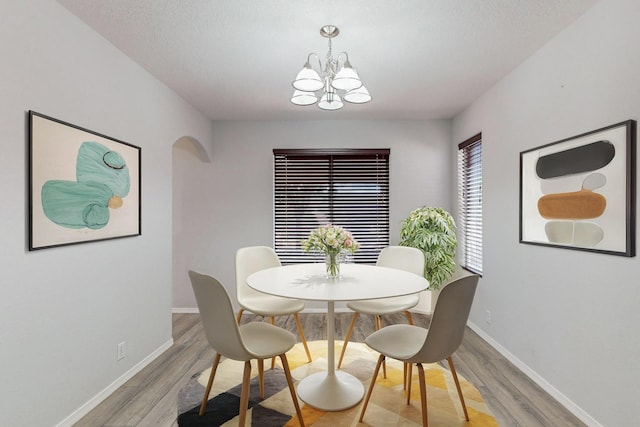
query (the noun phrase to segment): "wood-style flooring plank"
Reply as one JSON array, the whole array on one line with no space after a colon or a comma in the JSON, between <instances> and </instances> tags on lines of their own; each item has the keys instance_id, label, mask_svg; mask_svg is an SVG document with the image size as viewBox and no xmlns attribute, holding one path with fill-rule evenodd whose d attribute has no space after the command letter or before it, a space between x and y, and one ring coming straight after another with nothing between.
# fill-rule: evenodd
<instances>
[{"instance_id":1,"label":"wood-style flooring plank","mask_svg":"<svg viewBox=\"0 0 640 427\"><path fill-rule=\"evenodd\" d=\"M173 333L174 345L115 392L75 425L80 427L113 426L149 426L176 427L178 393L193 375L210 367L214 354L206 340L198 314L173 314ZM467 329L462 345L453 356L457 371L477 387L500 426L529 427L555 425L583 427L583 423L534 383L474 332ZM299 315L307 341L324 340L327 336L327 325L325 313L307 313ZM359 343L375 330L373 316L359 315L351 340ZM353 314L346 312L335 314L335 339L343 339ZM282 316L276 319L276 324L298 335L296 324L293 316ZM408 322L403 314L382 317L384 325ZM429 327L429 315L413 314L416 326ZM261 317L245 312L242 322L263 321Z\"/></svg>"}]
</instances>

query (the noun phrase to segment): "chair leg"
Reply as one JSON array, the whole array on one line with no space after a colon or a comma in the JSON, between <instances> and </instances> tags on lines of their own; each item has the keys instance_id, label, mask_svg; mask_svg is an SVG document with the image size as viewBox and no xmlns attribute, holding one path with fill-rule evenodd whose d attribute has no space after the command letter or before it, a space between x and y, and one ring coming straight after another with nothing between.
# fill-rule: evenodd
<instances>
[{"instance_id":1,"label":"chair leg","mask_svg":"<svg viewBox=\"0 0 640 427\"><path fill-rule=\"evenodd\" d=\"M303 345L308 359L308 362L311 363L312 359L306 340L301 323L299 317L298 313L294 313L294 318L296 322L297 328Z\"/></svg>"},{"instance_id":2,"label":"chair leg","mask_svg":"<svg viewBox=\"0 0 640 427\"><path fill-rule=\"evenodd\" d=\"M259 388L260 398L264 400L264 359L259 359L257 360L258 368L259 384Z\"/></svg>"},{"instance_id":3,"label":"chair leg","mask_svg":"<svg viewBox=\"0 0 640 427\"><path fill-rule=\"evenodd\" d=\"M298 420L300 424L300 427L305 427L304 421L302 415L299 405L294 386L290 370L287 359L285 354L281 354L280 358L282 362L283 368L288 385L292 398L295 408Z\"/></svg>"},{"instance_id":4,"label":"chair leg","mask_svg":"<svg viewBox=\"0 0 640 427\"><path fill-rule=\"evenodd\" d=\"M406 315L407 319L409 325L414 325L414 324L411 312L407 310L405 310L404 313Z\"/></svg>"},{"instance_id":5,"label":"chair leg","mask_svg":"<svg viewBox=\"0 0 640 427\"><path fill-rule=\"evenodd\" d=\"M469 418L466 406L464 399L459 382L456 371L453 362L451 355L446 359L448 360L450 369L456 385L457 390L461 403L464 413L466 422L467 421L469 421Z\"/></svg>"},{"instance_id":6,"label":"chair leg","mask_svg":"<svg viewBox=\"0 0 640 427\"><path fill-rule=\"evenodd\" d=\"M274 356L271 360L271 369L274 369L275 367L275 358ZM275 318L274 316L270 316L270 321L271 325L275 325Z\"/></svg>"},{"instance_id":7,"label":"chair leg","mask_svg":"<svg viewBox=\"0 0 640 427\"><path fill-rule=\"evenodd\" d=\"M355 325L357 318L359 314L358 312L354 312L353 316L346 335L344 341L343 347L341 353L337 367L337 369L340 369L346 350L349 341Z\"/></svg>"},{"instance_id":8,"label":"chair leg","mask_svg":"<svg viewBox=\"0 0 640 427\"><path fill-rule=\"evenodd\" d=\"M376 331L382 329L383 325L382 317L378 315L375 315L374 318ZM382 364L383 372L383 379L387 379L386 361L383 361L383 366Z\"/></svg>"},{"instance_id":9,"label":"chair leg","mask_svg":"<svg viewBox=\"0 0 640 427\"><path fill-rule=\"evenodd\" d=\"M380 368L381 364L386 360L384 355L380 354L374 371L368 391L364 401L360 417L358 422L363 422L363 418L375 384Z\"/></svg>"},{"instance_id":10,"label":"chair leg","mask_svg":"<svg viewBox=\"0 0 640 427\"><path fill-rule=\"evenodd\" d=\"M426 381L423 367L421 363L417 363L419 373L419 377L421 396L422 415L423 423L423 427L428 427L427 399Z\"/></svg>"},{"instance_id":11,"label":"chair leg","mask_svg":"<svg viewBox=\"0 0 640 427\"><path fill-rule=\"evenodd\" d=\"M208 399L209 394L211 390L216 371L221 358L221 355L217 352L212 365L212 369L208 381L199 412L199 416L203 415L205 411Z\"/></svg>"},{"instance_id":12,"label":"chair leg","mask_svg":"<svg viewBox=\"0 0 640 427\"><path fill-rule=\"evenodd\" d=\"M403 390L406 390L407 384L407 364L405 361L403 364Z\"/></svg>"},{"instance_id":13,"label":"chair leg","mask_svg":"<svg viewBox=\"0 0 640 427\"><path fill-rule=\"evenodd\" d=\"M239 420L238 427L244 427L245 425L246 417L247 413L249 396L249 391L251 368L251 362L246 360L244 367L243 378L241 392L239 414Z\"/></svg>"},{"instance_id":14,"label":"chair leg","mask_svg":"<svg viewBox=\"0 0 640 427\"><path fill-rule=\"evenodd\" d=\"M411 376L410 372L407 378L407 369L409 369L409 373L411 368L411 364L404 363L404 369L403 369L405 381L403 388L406 390L408 386L409 389L407 395L408 396L407 400L407 404L409 404L410 397L410 386ZM405 309L404 314L406 315L407 319L409 325L414 325L414 324L411 312Z\"/></svg>"},{"instance_id":15,"label":"chair leg","mask_svg":"<svg viewBox=\"0 0 640 427\"><path fill-rule=\"evenodd\" d=\"M407 379L406 377L407 384L407 400L406 402L408 406L410 403L411 392L412 380L412 366L414 366L410 363L406 363L407 367Z\"/></svg>"},{"instance_id":16,"label":"chair leg","mask_svg":"<svg viewBox=\"0 0 640 427\"><path fill-rule=\"evenodd\" d=\"M242 317L242 315L244 311L245 310L241 308L238 313L237 317L237 321L238 325L240 325Z\"/></svg>"}]
</instances>

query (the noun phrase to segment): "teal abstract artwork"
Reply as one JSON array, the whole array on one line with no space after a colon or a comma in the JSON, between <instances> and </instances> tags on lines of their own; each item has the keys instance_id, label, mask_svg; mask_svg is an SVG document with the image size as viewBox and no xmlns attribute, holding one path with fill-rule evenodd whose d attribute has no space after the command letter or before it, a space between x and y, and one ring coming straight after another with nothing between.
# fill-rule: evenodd
<instances>
[{"instance_id":1,"label":"teal abstract artwork","mask_svg":"<svg viewBox=\"0 0 640 427\"><path fill-rule=\"evenodd\" d=\"M125 161L119 154L96 142L84 142L79 149L76 164L76 181L49 180L42 187L42 203L45 215L53 222L63 227L99 229L108 224L110 215L109 209L116 209L121 207L130 187L129 174Z\"/></svg>"},{"instance_id":2,"label":"teal abstract artwork","mask_svg":"<svg viewBox=\"0 0 640 427\"><path fill-rule=\"evenodd\" d=\"M31 174L30 179L30 250L82 242L140 235L140 148L30 111L31 136L30 157Z\"/></svg>"}]
</instances>

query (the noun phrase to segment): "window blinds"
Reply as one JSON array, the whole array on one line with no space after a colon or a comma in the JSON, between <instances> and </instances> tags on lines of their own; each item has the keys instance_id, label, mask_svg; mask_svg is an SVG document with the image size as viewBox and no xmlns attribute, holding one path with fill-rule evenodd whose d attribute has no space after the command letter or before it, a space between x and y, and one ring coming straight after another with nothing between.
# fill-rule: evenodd
<instances>
[{"instance_id":1,"label":"window blinds","mask_svg":"<svg viewBox=\"0 0 640 427\"><path fill-rule=\"evenodd\" d=\"M478 274L482 274L482 154L482 148L481 133L458 145L458 177L459 225L459 243L462 250L463 267Z\"/></svg>"},{"instance_id":2,"label":"window blinds","mask_svg":"<svg viewBox=\"0 0 640 427\"><path fill-rule=\"evenodd\" d=\"M304 253L301 248L301 241L307 238L312 230L327 223L341 226L351 232L360 245L360 249L353 255L353 261L361 263L375 263L380 250L389 244L389 149L346 150L294 150L274 149L274 248L283 263L313 262L321 259L320 255Z\"/></svg>"}]
</instances>

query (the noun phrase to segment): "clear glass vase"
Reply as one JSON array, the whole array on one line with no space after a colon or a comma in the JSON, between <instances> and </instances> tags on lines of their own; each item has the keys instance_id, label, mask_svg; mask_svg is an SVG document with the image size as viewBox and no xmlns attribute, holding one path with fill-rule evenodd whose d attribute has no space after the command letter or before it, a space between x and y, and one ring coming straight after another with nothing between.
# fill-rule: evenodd
<instances>
[{"instance_id":1,"label":"clear glass vase","mask_svg":"<svg viewBox=\"0 0 640 427\"><path fill-rule=\"evenodd\" d=\"M342 252L330 252L325 254L325 258L326 274L328 278L333 279L340 277L340 266L344 258Z\"/></svg>"}]
</instances>

